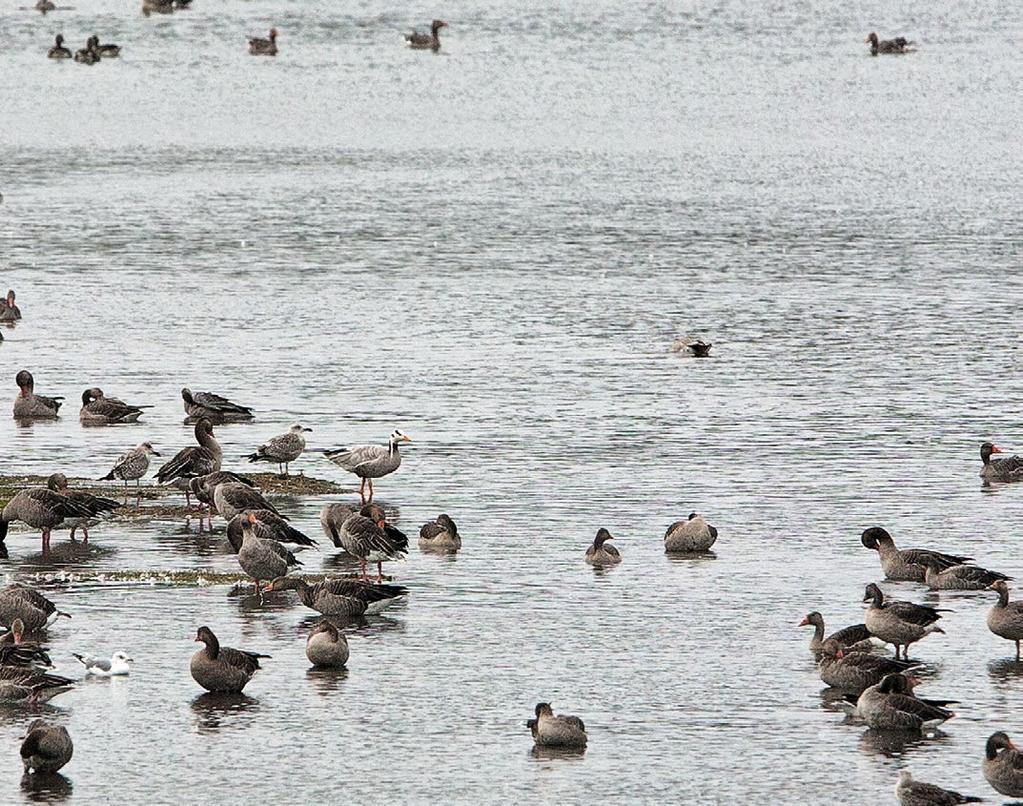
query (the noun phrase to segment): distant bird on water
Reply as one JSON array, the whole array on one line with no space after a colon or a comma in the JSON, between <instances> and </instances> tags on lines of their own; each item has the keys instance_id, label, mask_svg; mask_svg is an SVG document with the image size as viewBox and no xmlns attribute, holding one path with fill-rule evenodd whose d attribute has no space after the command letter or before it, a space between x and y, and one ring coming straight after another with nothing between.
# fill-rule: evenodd
<instances>
[{"instance_id":1,"label":"distant bird on water","mask_svg":"<svg viewBox=\"0 0 1023 806\"><path fill-rule=\"evenodd\" d=\"M57 9L56 5L50 0L36 0L35 9L39 11L44 15L48 12Z\"/></svg>"},{"instance_id":2,"label":"distant bird on water","mask_svg":"<svg viewBox=\"0 0 1023 806\"><path fill-rule=\"evenodd\" d=\"M361 478L359 493L365 503L373 502L373 479L382 477L396 471L402 462L398 443L411 442L411 438L396 428L391 434L387 446L369 444L323 451L326 458L343 469ZM364 496L367 480L369 484L369 497Z\"/></svg>"},{"instance_id":3,"label":"distant bird on water","mask_svg":"<svg viewBox=\"0 0 1023 806\"><path fill-rule=\"evenodd\" d=\"M675 552L684 553L699 553L709 551L716 541L718 534L718 530L706 522L700 513L691 512L687 520L674 522L667 528L664 538L665 551L669 553Z\"/></svg>"},{"instance_id":4,"label":"distant bird on water","mask_svg":"<svg viewBox=\"0 0 1023 806\"><path fill-rule=\"evenodd\" d=\"M34 378L28 370L20 370L16 376L16 383L19 388L19 393L15 400L13 408L13 415L15 419L53 419L57 417L64 398L60 396L50 397L34 394Z\"/></svg>"},{"instance_id":5,"label":"distant bird on water","mask_svg":"<svg viewBox=\"0 0 1023 806\"><path fill-rule=\"evenodd\" d=\"M174 10L174 4L173 0L143 0L142 5L142 13L148 17L151 13L164 14L171 14Z\"/></svg>"},{"instance_id":6,"label":"distant bird on water","mask_svg":"<svg viewBox=\"0 0 1023 806\"><path fill-rule=\"evenodd\" d=\"M863 42L871 44L870 51L871 55L888 54L902 54L912 52L908 47L914 44L903 37L898 37L891 40L880 40L875 32L871 32Z\"/></svg>"},{"instance_id":7,"label":"distant bird on water","mask_svg":"<svg viewBox=\"0 0 1023 806\"><path fill-rule=\"evenodd\" d=\"M296 423L285 433L272 438L247 457L250 463L259 462L278 463L280 475L285 476L289 473L288 465L300 457L306 446L306 441L302 434L312 430Z\"/></svg>"},{"instance_id":8,"label":"distant bird on water","mask_svg":"<svg viewBox=\"0 0 1023 806\"><path fill-rule=\"evenodd\" d=\"M249 53L252 55L257 55L276 56L278 51L276 41L278 33L276 28L271 28L267 39L255 37L249 39Z\"/></svg>"},{"instance_id":9,"label":"distant bird on water","mask_svg":"<svg viewBox=\"0 0 1023 806\"><path fill-rule=\"evenodd\" d=\"M55 59L70 59L73 55L70 50L63 45L64 41L63 35L59 34L55 38L55 44L48 52L48 58ZM0 305L0 321L2 321L2 305Z\"/></svg>"},{"instance_id":10,"label":"distant bird on water","mask_svg":"<svg viewBox=\"0 0 1023 806\"><path fill-rule=\"evenodd\" d=\"M614 539L608 530L601 527L597 532L593 543L585 550L585 563L595 566L608 566L620 563L622 559L618 550L613 545L607 545L606 541Z\"/></svg>"},{"instance_id":11,"label":"distant bird on water","mask_svg":"<svg viewBox=\"0 0 1023 806\"><path fill-rule=\"evenodd\" d=\"M85 668L88 675L99 677L124 676L130 674L130 664L134 660L122 651L116 651L110 659L94 658L76 653L71 653Z\"/></svg>"},{"instance_id":12,"label":"distant bird on water","mask_svg":"<svg viewBox=\"0 0 1023 806\"><path fill-rule=\"evenodd\" d=\"M531 729L535 744L539 746L554 747L573 747L578 748L585 747L588 739L584 723L579 717L567 715L554 715L550 703L538 703L535 708L535 719L527 721L527 726Z\"/></svg>"},{"instance_id":13,"label":"distant bird on water","mask_svg":"<svg viewBox=\"0 0 1023 806\"><path fill-rule=\"evenodd\" d=\"M101 58L110 58L119 57L120 53L121 47L115 44L100 44L98 35L94 35L93 38L95 50Z\"/></svg>"},{"instance_id":14,"label":"distant bird on water","mask_svg":"<svg viewBox=\"0 0 1023 806\"><path fill-rule=\"evenodd\" d=\"M185 412L190 420L207 419L214 425L246 421L254 418L251 408L236 404L217 394L206 392L200 392L192 393L190 389L184 387L181 391Z\"/></svg>"},{"instance_id":15,"label":"distant bird on water","mask_svg":"<svg viewBox=\"0 0 1023 806\"><path fill-rule=\"evenodd\" d=\"M420 530L418 543L421 550L440 553L454 553L461 549L462 542L455 523L447 514L441 514L434 520L423 525Z\"/></svg>"},{"instance_id":16,"label":"distant bird on water","mask_svg":"<svg viewBox=\"0 0 1023 806\"><path fill-rule=\"evenodd\" d=\"M672 344L671 351L676 353L687 352L692 356L701 358L709 356L712 345L699 339L692 339L688 337L679 337Z\"/></svg>"},{"instance_id":17,"label":"distant bird on water","mask_svg":"<svg viewBox=\"0 0 1023 806\"><path fill-rule=\"evenodd\" d=\"M414 30L409 34L404 35L404 39L407 46L413 49L429 49L435 52L439 50L441 46L439 38L439 30L443 27L448 27L448 23L444 21L436 19L432 21L430 28L430 34L425 34Z\"/></svg>"},{"instance_id":18,"label":"distant bird on water","mask_svg":"<svg viewBox=\"0 0 1023 806\"><path fill-rule=\"evenodd\" d=\"M20 310L16 304L16 295L14 289L9 289L5 299L0 300L0 322L13 322L21 319L22 315ZM63 43L63 37L58 36L59 41ZM0 201L2 201L2 196L0 196Z\"/></svg>"}]
</instances>

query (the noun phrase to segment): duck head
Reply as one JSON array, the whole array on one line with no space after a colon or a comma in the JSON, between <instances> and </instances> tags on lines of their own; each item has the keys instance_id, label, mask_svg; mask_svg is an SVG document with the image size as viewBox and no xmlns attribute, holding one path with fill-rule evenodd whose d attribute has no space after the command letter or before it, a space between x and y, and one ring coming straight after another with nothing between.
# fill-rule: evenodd
<instances>
[{"instance_id":1,"label":"duck head","mask_svg":"<svg viewBox=\"0 0 1023 806\"><path fill-rule=\"evenodd\" d=\"M868 43L876 47L879 41L877 36L875 32L871 32L863 42Z\"/></svg>"},{"instance_id":2,"label":"duck head","mask_svg":"<svg viewBox=\"0 0 1023 806\"><path fill-rule=\"evenodd\" d=\"M435 38L439 30L443 27L448 27L448 23L442 20L434 19L431 24L431 30Z\"/></svg>"}]
</instances>

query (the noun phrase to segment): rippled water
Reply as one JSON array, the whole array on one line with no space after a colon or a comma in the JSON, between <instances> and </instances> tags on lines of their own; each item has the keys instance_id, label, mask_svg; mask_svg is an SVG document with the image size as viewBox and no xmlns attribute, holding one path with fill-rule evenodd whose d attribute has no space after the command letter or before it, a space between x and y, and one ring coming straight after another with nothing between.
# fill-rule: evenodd
<instances>
[{"instance_id":1,"label":"rippled water","mask_svg":"<svg viewBox=\"0 0 1023 806\"><path fill-rule=\"evenodd\" d=\"M415 438L400 471L376 487L408 533L442 510L457 520L466 545L456 559L412 553L393 573L412 590L407 604L352 630L347 674L308 673L303 641L313 614L288 594L259 603L230 589L74 583L51 594L74 618L50 633L59 672L79 674L70 652L131 651L138 667L127 680L87 681L46 709L77 741L62 790L22 792L16 740L32 715L18 709L0 714L0 798L178 801L180 794L235 803L302 790L308 799L430 801L683 799L689 802L884 802L904 765L918 777L991 797L980 771L984 739L994 729L1023 732L1023 671L983 623L993 595L942 595L948 635L929 638L915 651L932 669L925 691L963 702L940 740L894 748L824 707L799 618L818 608L833 629L861 620L862 585L880 577L876 556L858 543L865 525L885 524L902 546L938 546L1023 577L1016 544L1023 489L981 490L978 444L988 438L1022 449L1016 412L1020 297L1019 20L1010 7L865 4L579 3L526 11L498 2L417 9L198 0L191 12L144 20L133 3L102 0L43 17L14 10L0 18L0 248L0 283L16 288L25 318L0 345L0 378L30 367L40 392L68 396L64 419L23 429L0 417L1 471L100 476L125 447L147 438L166 454L191 442L177 394L181 386L222 391L258 410L256 423L219 429L230 463L297 419L313 429L312 447L381 440L397 425ZM200 538L180 523L97 527L88 554L62 543L44 563L35 537L12 534L6 572L237 569L221 534ZM209 703L187 674L195 626L208 622L225 643L272 654L239 703ZM534 758L524 722L539 699L586 719L592 743L582 758ZM671 560L661 551L664 526L696 508L721 529L715 560ZM81 429L76 398L89 385L154 407L137 427ZM90 32L125 46L123 59L92 67L48 62L44 50L60 30L75 48ZM398 33L438 13L451 23L440 55L404 51ZM604 575L582 564L583 550L601 524L617 535L624 564ZM870 59L862 39L870 29L919 40L913 57ZM278 59L251 60L244 41L275 23L282 32ZM688 360L666 352L678 332L714 341L712 360ZM280 501L299 527L314 535L321 498ZM293 469L345 482L334 466L311 454ZM337 569L333 551L304 553L308 571ZM919 585L887 586L920 602Z\"/></svg>"}]
</instances>

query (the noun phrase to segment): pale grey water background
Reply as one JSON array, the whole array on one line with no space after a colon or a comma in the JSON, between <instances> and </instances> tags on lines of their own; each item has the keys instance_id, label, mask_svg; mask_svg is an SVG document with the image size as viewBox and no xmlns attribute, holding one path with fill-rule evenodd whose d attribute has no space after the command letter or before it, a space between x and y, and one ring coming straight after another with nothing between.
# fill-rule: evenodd
<instances>
[{"instance_id":1,"label":"pale grey water background","mask_svg":"<svg viewBox=\"0 0 1023 806\"><path fill-rule=\"evenodd\" d=\"M139 662L129 680L85 682L50 711L74 734L70 802L291 799L486 801L888 802L898 769L992 799L980 771L984 739L994 729L1023 732L1023 673L982 623L994 595L940 597L956 611L916 653L936 671L926 690L963 701L946 735L892 757L822 704L800 617L819 608L832 629L861 619L862 585L880 577L876 556L858 544L865 525L886 524L901 545L938 545L1023 579L1017 543L1023 487L983 492L977 450L986 437L1023 450L1018 411L1021 18L1011 6L906 4L570 3L551 9L502 3L396 6L196 0L192 11L143 20L135 3L91 2L43 18L7 2L0 17L0 284L16 288L25 318L0 347L0 375L12 399L17 368L32 368L40 392L68 396L63 420L22 430L0 416L1 470L101 475L119 451L146 438L168 453L190 442L177 391L213 388L257 408L257 422L219 430L232 458L300 419L318 447L383 438L396 425L415 437L400 471L377 486L408 534L441 510L457 519L466 547L454 561L419 554L392 570L412 590L407 604L353 632L347 677L308 676L302 643L312 612L281 596L260 607L223 589L75 585L52 596L75 617L50 633L60 672L78 673L70 652L129 650ZM222 544L167 525L97 529L89 557L61 554L63 570L236 568ZM208 622L225 643L273 654L235 710L207 709L186 669L196 625ZM540 698L586 719L592 742L583 759L535 760L524 721ZM666 524L697 508L722 530L714 561L666 559L660 539ZM91 384L154 408L137 427L82 430L76 397ZM44 53L59 30L76 49L91 32L125 47L123 59L94 66L49 63ZM16 740L32 715L14 709L0 720L0 802L23 800ZM618 534L623 566L597 577L581 553L600 524ZM441 55L403 50L399 32L438 15L451 22ZM913 57L870 59L862 39L872 29L921 43ZM713 361L686 360L665 352L676 332L693 332L715 342ZM12 535L8 574L42 570L36 539ZM275 24L282 32L277 60L248 58L244 41ZM282 504L313 535L321 499ZM335 467L310 455L293 468L342 481ZM323 543L303 556L310 571L333 567ZM918 586L900 585L898 595L922 600Z\"/></svg>"}]
</instances>

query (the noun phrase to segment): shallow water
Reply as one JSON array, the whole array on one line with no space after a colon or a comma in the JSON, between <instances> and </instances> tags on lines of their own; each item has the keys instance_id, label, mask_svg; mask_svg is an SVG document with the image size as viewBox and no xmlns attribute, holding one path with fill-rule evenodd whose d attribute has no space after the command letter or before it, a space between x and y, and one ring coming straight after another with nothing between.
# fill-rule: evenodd
<instances>
[{"instance_id":1,"label":"shallow water","mask_svg":"<svg viewBox=\"0 0 1023 806\"><path fill-rule=\"evenodd\" d=\"M133 5L102 0L75 11L0 17L0 193L1 282L16 289L25 320L2 334L0 378L30 367L41 393L67 395L64 419L23 429L0 417L1 471L101 476L122 449L148 438L166 455L191 442L178 395L181 386L219 391L257 408L257 422L218 429L230 464L296 420L312 428L311 448L382 439L396 426L414 437L401 469L376 487L408 534L442 510L457 520L466 545L456 559L412 553L391 572L412 591L407 603L352 630L347 674L310 674L302 649L312 614L287 593L260 603L227 588L90 582L56 586L51 596L74 617L50 632L59 672L79 674L70 653L128 650L138 662L129 680L88 681L44 709L73 733L76 755L52 793L21 790L16 738L33 715L17 708L0 714L0 802L33 799L178 801L180 795L247 803L283 784L322 799L425 801L685 799L690 802L885 802L899 770L992 798L980 772L984 738L994 730L1023 731L1023 670L983 624L993 595L940 595L948 635L926 639L914 653L932 668L925 692L963 701L942 739L894 747L824 707L800 617L819 608L831 629L861 620L863 585L881 574L858 538L865 525L885 524L902 546L939 546L1021 577L1014 527L1023 513L1023 488L981 489L977 448L985 438L1021 449L1015 408L1021 259L1017 15L970 3L939 12L915 2L893 17L882 3L748 7L732 2L631 6L599 1L524 12L501 2L416 9L196 0L193 11L144 20ZM7 574L238 568L221 535L199 537L182 523L97 527L88 554L61 541L47 562L28 533L11 534ZM227 644L273 654L238 702L209 702L187 674L196 625L208 623ZM592 743L582 758L536 758L524 723L538 699L585 718ZM661 552L664 526L696 508L721 529L715 559L670 559ZM131 401L157 404L136 427L81 429L76 400L92 384ZM43 54L58 30L75 44L93 32L125 46L123 59L94 66L50 63ZM452 24L440 55L404 51L397 34L438 12ZM582 564L584 548L601 524L615 533L625 562L603 575ZM920 41L913 57L870 59L861 40L871 29ZM244 41L275 23L282 32L278 59L251 60ZM715 342L710 361L666 352L678 332ZM321 498L281 501L298 526L315 535ZM309 454L293 470L349 483L331 463ZM301 557L313 573L338 568L325 541ZM919 585L886 587L921 602Z\"/></svg>"}]
</instances>

